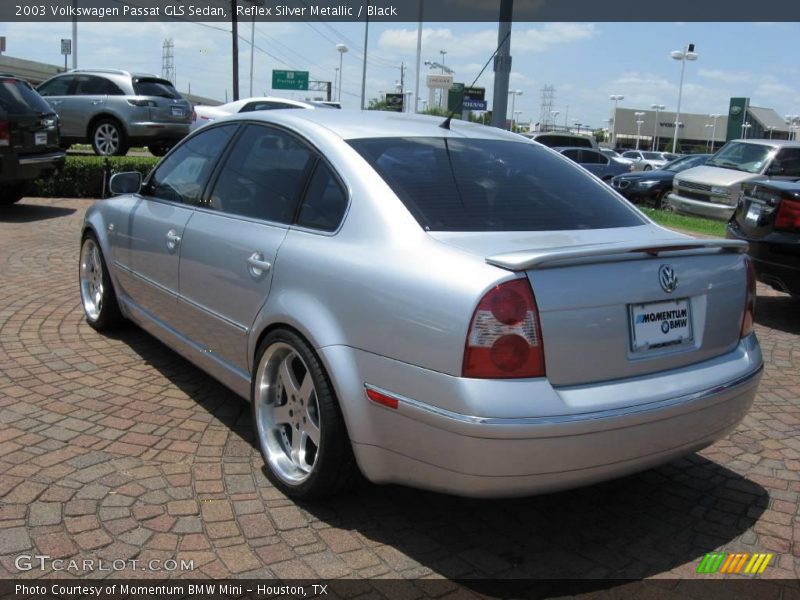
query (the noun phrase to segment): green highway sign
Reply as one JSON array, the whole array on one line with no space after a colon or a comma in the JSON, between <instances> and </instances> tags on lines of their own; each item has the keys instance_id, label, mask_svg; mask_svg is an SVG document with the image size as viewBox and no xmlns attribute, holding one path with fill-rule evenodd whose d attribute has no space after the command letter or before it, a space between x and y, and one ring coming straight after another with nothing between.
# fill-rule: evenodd
<instances>
[{"instance_id":1,"label":"green highway sign","mask_svg":"<svg viewBox=\"0 0 800 600\"><path fill-rule=\"evenodd\" d=\"M308 90L309 75L309 71L300 71L272 70L272 89L293 90Z\"/></svg>"}]
</instances>

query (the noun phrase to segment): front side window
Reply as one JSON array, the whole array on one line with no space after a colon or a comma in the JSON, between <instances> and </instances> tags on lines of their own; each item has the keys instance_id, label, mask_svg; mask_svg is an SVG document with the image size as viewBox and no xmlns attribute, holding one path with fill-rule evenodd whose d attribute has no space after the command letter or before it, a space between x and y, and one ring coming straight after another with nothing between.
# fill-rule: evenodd
<instances>
[{"instance_id":1,"label":"front side window","mask_svg":"<svg viewBox=\"0 0 800 600\"><path fill-rule=\"evenodd\" d=\"M145 190L145 194L161 199L195 205L199 204L206 183L221 154L237 128L237 125L225 125L208 129L192 137L177 148L156 168Z\"/></svg>"},{"instance_id":2,"label":"front side window","mask_svg":"<svg viewBox=\"0 0 800 600\"><path fill-rule=\"evenodd\" d=\"M236 141L235 146L222 169L209 201L209 207L226 213L286 224L292 221L297 203L305 185L309 169L316 158L310 149L294 137L278 129L250 124Z\"/></svg>"},{"instance_id":3,"label":"front side window","mask_svg":"<svg viewBox=\"0 0 800 600\"><path fill-rule=\"evenodd\" d=\"M644 225L646 221L593 176L538 144L500 140L434 138L382 138L349 140L350 144L387 183L426 231L537 231L595 229Z\"/></svg>"},{"instance_id":4,"label":"front side window","mask_svg":"<svg viewBox=\"0 0 800 600\"><path fill-rule=\"evenodd\" d=\"M598 152L587 150L583 150L581 153L582 157L581 162L585 164L607 164L609 159Z\"/></svg>"},{"instance_id":5,"label":"front side window","mask_svg":"<svg viewBox=\"0 0 800 600\"><path fill-rule=\"evenodd\" d=\"M37 90L40 95L45 96L63 96L67 95L71 84L75 78L74 76L62 76L50 80L39 86Z\"/></svg>"},{"instance_id":6,"label":"front side window","mask_svg":"<svg viewBox=\"0 0 800 600\"><path fill-rule=\"evenodd\" d=\"M800 148L783 148L777 155L770 168L770 174L781 176L797 177L800 176Z\"/></svg>"}]
</instances>

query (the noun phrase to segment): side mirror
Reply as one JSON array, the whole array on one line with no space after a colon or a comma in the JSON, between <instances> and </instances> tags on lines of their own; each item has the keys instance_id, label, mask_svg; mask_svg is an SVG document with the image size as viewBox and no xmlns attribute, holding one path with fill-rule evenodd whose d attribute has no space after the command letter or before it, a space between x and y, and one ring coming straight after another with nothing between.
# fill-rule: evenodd
<instances>
[{"instance_id":1,"label":"side mirror","mask_svg":"<svg viewBox=\"0 0 800 600\"><path fill-rule=\"evenodd\" d=\"M125 172L114 174L110 179L109 186L109 190L113 195L130 194L139 192L142 182L142 175L138 172Z\"/></svg>"}]
</instances>

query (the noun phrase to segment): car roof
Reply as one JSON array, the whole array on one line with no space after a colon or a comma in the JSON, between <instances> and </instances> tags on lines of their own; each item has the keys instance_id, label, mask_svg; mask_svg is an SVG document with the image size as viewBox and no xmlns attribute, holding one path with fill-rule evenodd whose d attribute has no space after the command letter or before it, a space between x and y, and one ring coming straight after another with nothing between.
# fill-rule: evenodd
<instances>
[{"instance_id":1,"label":"car roof","mask_svg":"<svg viewBox=\"0 0 800 600\"><path fill-rule=\"evenodd\" d=\"M800 148L800 142L796 141L786 140L753 139L733 139L732 142L752 143L753 144L764 145L776 147L791 147Z\"/></svg>"},{"instance_id":2,"label":"car roof","mask_svg":"<svg viewBox=\"0 0 800 600\"><path fill-rule=\"evenodd\" d=\"M396 137L461 137L515 141L522 143L532 143L523 136L493 127L453 119L449 130L439 126L445 121L443 117L381 111L363 110L315 110L275 109L275 110L238 113L216 122L243 120L271 122L304 131L315 128L323 128L343 139L354 139Z\"/></svg>"},{"instance_id":3,"label":"car roof","mask_svg":"<svg viewBox=\"0 0 800 600\"><path fill-rule=\"evenodd\" d=\"M568 150L582 150L600 152L600 149L591 147L577 146L559 146L555 147L550 148L557 151Z\"/></svg>"}]
</instances>

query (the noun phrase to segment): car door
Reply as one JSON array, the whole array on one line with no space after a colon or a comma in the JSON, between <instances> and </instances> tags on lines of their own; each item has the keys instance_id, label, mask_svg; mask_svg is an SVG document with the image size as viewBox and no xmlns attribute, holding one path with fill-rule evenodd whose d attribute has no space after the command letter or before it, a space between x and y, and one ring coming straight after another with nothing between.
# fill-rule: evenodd
<instances>
[{"instance_id":1,"label":"car door","mask_svg":"<svg viewBox=\"0 0 800 600\"><path fill-rule=\"evenodd\" d=\"M117 258L118 271L123 293L142 309L172 327L176 322L179 260L184 230L201 198L209 178L238 125L229 124L209 128L185 141L158 165L143 187L141 193L133 197L124 222L116 224L112 252Z\"/></svg>"},{"instance_id":2,"label":"car door","mask_svg":"<svg viewBox=\"0 0 800 600\"><path fill-rule=\"evenodd\" d=\"M580 152L580 157L579 161L582 166L598 177L602 178L608 175L608 159L599 152L594 150L586 149L582 149Z\"/></svg>"},{"instance_id":3,"label":"car door","mask_svg":"<svg viewBox=\"0 0 800 600\"><path fill-rule=\"evenodd\" d=\"M50 79L37 88L38 93L50 104L59 117L59 122L60 134L62 138L69 137L78 137L83 134L78 132L75 121L74 115L66 110L71 106L70 97L70 92L77 76L71 75L65 75Z\"/></svg>"},{"instance_id":4,"label":"car door","mask_svg":"<svg viewBox=\"0 0 800 600\"><path fill-rule=\"evenodd\" d=\"M217 175L203 208L198 208L185 230L180 261L180 300L181 326L192 340L216 358L243 372L247 373L247 335L270 290L273 266L279 248L286 235L316 156L310 147L288 132L267 125L251 123L245 126Z\"/></svg>"}]
</instances>

